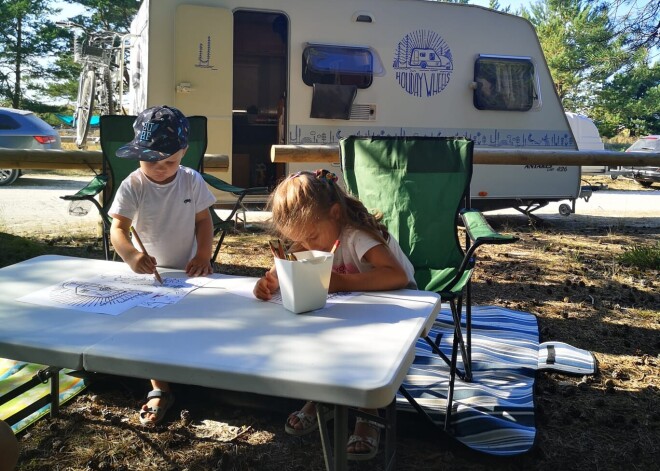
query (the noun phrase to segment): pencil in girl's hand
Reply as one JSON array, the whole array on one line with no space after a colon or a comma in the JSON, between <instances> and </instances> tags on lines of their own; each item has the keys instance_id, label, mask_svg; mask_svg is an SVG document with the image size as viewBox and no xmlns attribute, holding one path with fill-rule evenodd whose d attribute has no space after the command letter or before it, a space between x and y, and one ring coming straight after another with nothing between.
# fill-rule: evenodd
<instances>
[{"instance_id":1,"label":"pencil in girl's hand","mask_svg":"<svg viewBox=\"0 0 660 471\"><path fill-rule=\"evenodd\" d=\"M269 240L268 243L271 251L274 257L279 258L280 258L275 244L273 240Z\"/></svg>"},{"instance_id":2,"label":"pencil in girl's hand","mask_svg":"<svg viewBox=\"0 0 660 471\"><path fill-rule=\"evenodd\" d=\"M134 227L132 226L131 225L130 230L133 234L142 252L147 256L149 256L149 255ZM163 282L163 281L160 275L157 270L158 269L154 269L154 273L155 277L162 286Z\"/></svg>"},{"instance_id":3,"label":"pencil in girl's hand","mask_svg":"<svg viewBox=\"0 0 660 471\"><path fill-rule=\"evenodd\" d=\"M269 245L271 249L271 251L276 258L285 259L286 259L285 252L282 245L281 241L278 239L276 240L269 240Z\"/></svg>"},{"instance_id":4,"label":"pencil in girl's hand","mask_svg":"<svg viewBox=\"0 0 660 471\"><path fill-rule=\"evenodd\" d=\"M282 259L286 259L286 252L284 248L284 245L280 239L277 239L278 249L279 257Z\"/></svg>"},{"instance_id":5,"label":"pencil in girl's hand","mask_svg":"<svg viewBox=\"0 0 660 471\"><path fill-rule=\"evenodd\" d=\"M331 249L330 253L334 254L336 250L339 246L340 245L340 241L338 238L333 245Z\"/></svg>"}]
</instances>

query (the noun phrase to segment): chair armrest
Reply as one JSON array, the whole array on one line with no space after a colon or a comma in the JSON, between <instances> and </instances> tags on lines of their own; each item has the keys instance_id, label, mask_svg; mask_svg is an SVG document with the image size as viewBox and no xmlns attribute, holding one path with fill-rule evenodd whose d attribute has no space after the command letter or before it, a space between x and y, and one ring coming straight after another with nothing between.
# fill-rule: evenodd
<instances>
[{"instance_id":1,"label":"chair armrest","mask_svg":"<svg viewBox=\"0 0 660 471\"><path fill-rule=\"evenodd\" d=\"M107 185L108 181L108 175L97 175L84 187L76 193L71 195L60 196L61 199L73 201L93 198L103 191Z\"/></svg>"},{"instance_id":2,"label":"chair armrest","mask_svg":"<svg viewBox=\"0 0 660 471\"><path fill-rule=\"evenodd\" d=\"M228 183L219 178L207 173L202 173L202 176L206 183L215 189L226 192L232 193L236 195L258 194L267 194L269 188L265 187L260 187L244 188L235 186Z\"/></svg>"},{"instance_id":3,"label":"chair armrest","mask_svg":"<svg viewBox=\"0 0 660 471\"><path fill-rule=\"evenodd\" d=\"M494 230L487 221L481 212L475 209L463 209L460 214L467 232L473 245L478 246L484 244L506 244L515 242L520 239L515 236L501 234Z\"/></svg>"}]
</instances>

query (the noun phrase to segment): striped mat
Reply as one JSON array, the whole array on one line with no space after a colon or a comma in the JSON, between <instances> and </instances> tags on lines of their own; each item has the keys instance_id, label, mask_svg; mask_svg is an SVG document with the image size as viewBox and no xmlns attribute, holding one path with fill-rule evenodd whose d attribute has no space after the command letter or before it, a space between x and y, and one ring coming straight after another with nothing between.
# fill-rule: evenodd
<instances>
[{"instance_id":1,"label":"striped mat","mask_svg":"<svg viewBox=\"0 0 660 471\"><path fill-rule=\"evenodd\" d=\"M460 442L474 450L491 455L512 456L527 452L533 447L536 435L534 408L534 382L538 370L550 370L573 374L594 374L598 368L595 358L591 353L560 342L547 342L540 344L536 317L532 314L493 306L472 306L472 347L473 381L466 383L456 377L452 418L452 435ZM446 398L449 382L449 368L441 358L433 353L425 340L421 339L417 342L415 359L403 383L407 391L427 413L438 426L443 427L446 408ZM428 336L433 340L440 334L440 349L450 357L453 334L449 306L444 306ZM413 407L400 393L397 397L397 410L415 412ZM462 369L462 361L458 356L458 367Z\"/></svg>"},{"instance_id":2,"label":"striped mat","mask_svg":"<svg viewBox=\"0 0 660 471\"><path fill-rule=\"evenodd\" d=\"M46 366L0 358L0 398L11 391L27 382ZM0 404L0 419L5 420L22 411L37 401L44 400L50 393L51 386L49 381L39 384L4 404ZM86 388L86 383L84 379L69 375L72 370L64 370L59 371L59 400L62 405ZM20 432L50 412L50 402L15 423L9 424L16 435Z\"/></svg>"}]
</instances>

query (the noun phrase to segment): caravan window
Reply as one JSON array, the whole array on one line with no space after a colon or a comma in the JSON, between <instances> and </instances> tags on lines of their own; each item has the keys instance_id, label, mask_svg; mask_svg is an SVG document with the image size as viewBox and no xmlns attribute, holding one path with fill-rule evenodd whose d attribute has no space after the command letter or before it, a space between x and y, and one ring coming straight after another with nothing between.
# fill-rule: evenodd
<instances>
[{"instance_id":1,"label":"caravan window","mask_svg":"<svg viewBox=\"0 0 660 471\"><path fill-rule=\"evenodd\" d=\"M473 101L476 108L484 110L528 111L533 108L540 106L540 101L538 81L531 58L494 56L480 55L475 62L474 77L475 86Z\"/></svg>"},{"instance_id":2,"label":"caravan window","mask_svg":"<svg viewBox=\"0 0 660 471\"><path fill-rule=\"evenodd\" d=\"M353 85L363 89L371 85L373 78L374 60L372 52L368 48L330 45L309 44L305 47L302 57L302 77L305 84L309 86L315 84L346 85Z\"/></svg>"}]
</instances>

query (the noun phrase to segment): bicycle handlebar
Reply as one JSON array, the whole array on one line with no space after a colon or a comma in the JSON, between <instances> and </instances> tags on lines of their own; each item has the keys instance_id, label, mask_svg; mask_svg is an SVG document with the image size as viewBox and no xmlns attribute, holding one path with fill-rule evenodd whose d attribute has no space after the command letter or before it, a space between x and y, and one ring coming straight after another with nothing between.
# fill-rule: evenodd
<instances>
[{"instance_id":1,"label":"bicycle handlebar","mask_svg":"<svg viewBox=\"0 0 660 471\"><path fill-rule=\"evenodd\" d=\"M83 25L74 22L68 21L56 21L55 24L60 27L64 27L72 29L79 29L86 33L90 38L97 39L108 39L116 37L123 39L126 37L131 35L131 33L123 33L115 31L107 30L93 31L89 28Z\"/></svg>"}]
</instances>

